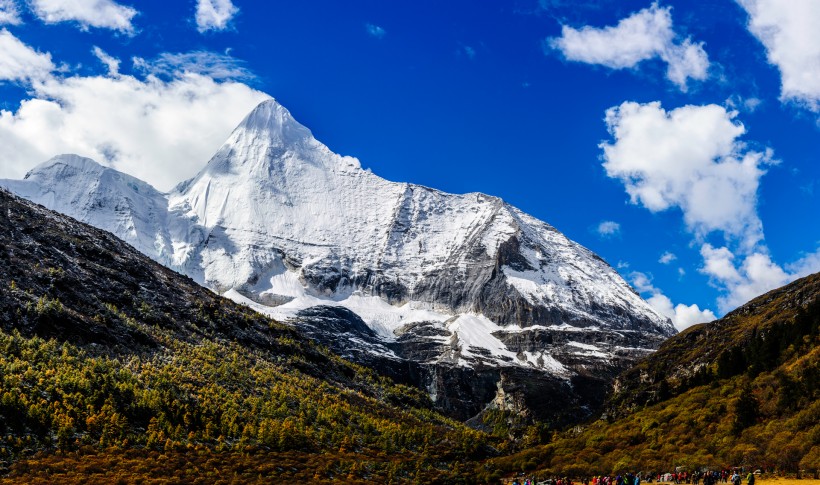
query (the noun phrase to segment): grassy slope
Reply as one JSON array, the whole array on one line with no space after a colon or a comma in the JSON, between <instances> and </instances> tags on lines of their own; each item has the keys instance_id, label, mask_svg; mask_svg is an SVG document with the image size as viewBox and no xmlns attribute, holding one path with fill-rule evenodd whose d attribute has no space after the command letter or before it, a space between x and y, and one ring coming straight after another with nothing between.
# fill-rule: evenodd
<instances>
[{"instance_id":1,"label":"grassy slope","mask_svg":"<svg viewBox=\"0 0 820 485\"><path fill-rule=\"evenodd\" d=\"M694 327L669 340L659 351L619 378L616 392L608 403L610 417L556 436L552 443L511 456L494 460L494 466L507 471L540 470L544 473L579 475L598 473L619 473L638 470L651 471L669 470L675 466L702 467L749 466L773 468L788 472L804 469L810 472L820 469L820 296L820 275L816 274L764 295L715 322Z\"/></svg>"},{"instance_id":2,"label":"grassy slope","mask_svg":"<svg viewBox=\"0 0 820 485\"><path fill-rule=\"evenodd\" d=\"M131 475L162 480L170 476L166 459L189 464L180 472L201 478L217 470L242 482L291 477L372 481L437 480L472 476L458 465L493 453L487 436L434 413L426 396L417 390L397 385L316 346L289 327L283 326L221 298L146 258L111 235L20 200L0 190L0 463L12 481L27 481L46 473L63 473L60 482L85 482L92 471Z\"/></svg>"}]
</instances>

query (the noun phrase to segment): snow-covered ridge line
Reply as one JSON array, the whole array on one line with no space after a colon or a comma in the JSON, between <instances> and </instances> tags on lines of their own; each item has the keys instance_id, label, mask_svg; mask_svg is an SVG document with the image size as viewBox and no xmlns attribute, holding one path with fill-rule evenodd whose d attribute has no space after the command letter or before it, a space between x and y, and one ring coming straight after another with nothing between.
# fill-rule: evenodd
<instances>
[{"instance_id":1,"label":"snow-covered ridge line","mask_svg":"<svg viewBox=\"0 0 820 485\"><path fill-rule=\"evenodd\" d=\"M415 337L438 347L433 361L461 365L532 366L563 377L573 372L570 354L583 350L566 342L593 343L562 337L570 332L606 343L586 350L592 360L607 361L617 344L629 348L652 348L674 331L670 321L656 312L603 260L547 224L518 210L498 198L478 193L450 194L413 184L389 182L363 168L357 159L334 154L276 102L269 99L250 113L198 175L165 194L137 179L78 156L61 155L35 168L21 181L0 181L2 185L25 197L113 233L151 257L236 300L246 302L276 318L287 319L313 306L344 306L358 315L382 342L399 345Z\"/></svg>"}]
</instances>

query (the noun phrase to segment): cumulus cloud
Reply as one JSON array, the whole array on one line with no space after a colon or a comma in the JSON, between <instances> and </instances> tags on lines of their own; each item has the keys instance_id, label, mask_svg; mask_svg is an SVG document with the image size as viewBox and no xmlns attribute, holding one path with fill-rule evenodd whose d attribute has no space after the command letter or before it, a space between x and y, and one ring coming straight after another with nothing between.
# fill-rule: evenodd
<instances>
[{"instance_id":1,"label":"cumulus cloud","mask_svg":"<svg viewBox=\"0 0 820 485\"><path fill-rule=\"evenodd\" d=\"M38 52L21 41L7 30L3 28L0 32L0 80L15 81L32 81L46 78L55 68L50 54Z\"/></svg>"},{"instance_id":2,"label":"cumulus cloud","mask_svg":"<svg viewBox=\"0 0 820 485\"><path fill-rule=\"evenodd\" d=\"M196 14L195 18L199 32L205 32L211 30L224 30L228 28L230 22L240 10L229 0L198 0Z\"/></svg>"},{"instance_id":3,"label":"cumulus cloud","mask_svg":"<svg viewBox=\"0 0 820 485\"><path fill-rule=\"evenodd\" d=\"M744 126L735 120L737 114L717 105L686 106L667 112L657 102L644 104L626 102L607 111L606 121L614 142L602 143L604 166L608 176L622 181L632 202L655 212L676 208L681 210L686 225L700 246L703 265L700 269L721 292L717 305L720 312L726 312L763 293L811 272L820 270L820 250L806 256L784 268L773 261L765 244L763 229L757 210L757 192L767 164L775 163L770 149L754 150L738 139L746 132ZM672 307L661 293L647 290L656 308L677 311L680 305ZM706 240L713 233L722 234L725 244L716 248ZM699 308L680 308L682 315L697 315Z\"/></svg>"},{"instance_id":4,"label":"cumulus cloud","mask_svg":"<svg viewBox=\"0 0 820 485\"><path fill-rule=\"evenodd\" d=\"M245 115L256 105L269 96L237 81L220 81L198 73L183 72L171 79L165 80L152 75L141 78L127 75L52 77L31 83L33 98L22 101L17 111L0 110L0 178L20 178L32 167L58 154L73 153L89 157L147 181L163 191L196 173L207 161Z\"/></svg>"},{"instance_id":5,"label":"cumulus cloud","mask_svg":"<svg viewBox=\"0 0 820 485\"><path fill-rule=\"evenodd\" d=\"M746 256L739 262L735 262L736 256L726 247L715 248L706 243L701 249L701 254L704 260L702 272L708 275L724 289L725 294L718 299L718 306L721 312L727 312L768 291L783 285L794 279L794 275L789 274L771 260L768 254L761 252L754 252Z\"/></svg>"},{"instance_id":6,"label":"cumulus cloud","mask_svg":"<svg viewBox=\"0 0 820 485\"><path fill-rule=\"evenodd\" d=\"M781 99L797 102L816 112L820 112L820 31L817 27L820 23L820 3L816 0L737 0L749 15L748 29L765 47L769 62L779 69L781 76Z\"/></svg>"},{"instance_id":7,"label":"cumulus cloud","mask_svg":"<svg viewBox=\"0 0 820 485\"><path fill-rule=\"evenodd\" d=\"M673 261L677 259L677 256L671 252L667 251L662 254L658 262L662 264L668 265L669 264Z\"/></svg>"},{"instance_id":8,"label":"cumulus cloud","mask_svg":"<svg viewBox=\"0 0 820 485\"><path fill-rule=\"evenodd\" d=\"M15 0L0 0L0 25L18 25L22 23L22 21L19 15L19 10Z\"/></svg>"},{"instance_id":9,"label":"cumulus cloud","mask_svg":"<svg viewBox=\"0 0 820 485\"><path fill-rule=\"evenodd\" d=\"M368 23L365 26L367 32L372 36L379 39L383 38L386 34L386 30L381 27L380 26Z\"/></svg>"},{"instance_id":10,"label":"cumulus cloud","mask_svg":"<svg viewBox=\"0 0 820 485\"><path fill-rule=\"evenodd\" d=\"M596 231L599 235L603 237L611 237L616 235L620 233L620 224L616 222L612 221L603 221L597 225Z\"/></svg>"},{"instance_id":11,"label":"cumulus cloud","mask_svg":"<svg viewBox=\"0 0 820 485\"><path fill-rule=\"evenodd\" d=\"M47 23L57 23L67 21L75 21L84 29L91 27L110 29L126 33L133 33L134 29L131 21L138 12L132 7L121 5L111 0L29 0L33 12L42 20Z\"/></svg>"},{"instance_id":12,"label":"cumulus cloud","mask_svg":"<svg viewBox=\"0 0 820 485\"><path fill-rule=\"evenodd\" d=\"M619 21L617 25L600 28L586 26L576 29L564 24L561 37L549 39L544 43L546 47L559 50L567 60L601 65L614 69L634 68L643 61L658 58L667 64L667 78L683 91L687 90L688 79L703 80L708 77L709 60L702 43L695 43L689 38L679 41L673 29L670 7L662 8L655 4Z\"/></svg>"},{"instance_id":13,"label":"cumulus cloud","mask_svg":"<svg viewBox=\"0 0 820 485\"><path fill-rule=\"evenodd\" d=\"M762 239L762 225L756 212L757 190L766 165L773 163L771 150L757 151L750 149L738 139L745 131L744 126L735 120L736 114L716 105L681 107L668 112L657 102L642 104L627 102L606 112L606 122L615 142L601 144L604 154L604 167L608 176L619 180L624 184L632 203L641 205L654 213L676 207L681 210L688 228L700 238L713 231L722 231L725 235L742 240L745 247L751 248Z\"/></svg>"},{"instance_id":14,"label":"cumulus cloud","mask_svg":"<svg viewBox=\"0 0 820 485\"><path fill-rule=\"evenodd\" d=\"M765 247L746 255L737 255L726 247L714 247L708 243L700 249L704 262L701 272L709 276L724 292L718 300L719 309L723 312L729 311L760 295L796 279L820 271L820 247L816 252L805 255L796 261L785 266L785 269L772 260Z\"/></svg>"},{"instance_id":15,"label":"cumulus cloud","mask_svg":"<svg viewBox=\"0 0 820 485\"><path fill-rule=\"evenodd\" d=\"M709 322L716 319L716 315L710 310L705 308L701 310L697 304L687 305L681 303L674 305L670 298L665 295L657 288L653 285L651 280L646 274L639 272L634 272L630 275L633 284L637 290L645 296L646 300L653 308L666 317L670 318L678 331L681 331L691 326L700 323Z\"/></svg>"}]
</instances>

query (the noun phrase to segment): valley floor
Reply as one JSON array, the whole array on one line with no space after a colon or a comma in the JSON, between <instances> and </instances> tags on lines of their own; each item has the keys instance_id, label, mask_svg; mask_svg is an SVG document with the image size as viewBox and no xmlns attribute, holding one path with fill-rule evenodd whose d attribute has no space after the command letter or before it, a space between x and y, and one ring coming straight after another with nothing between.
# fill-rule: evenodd
<instances>
[{"instance_id":1,"label":"valley floor","mask_svg":"<svg viewBox=\"0 0 820 485\"><path fill-rule=\"evenodd\" d=\"M16 462L1 472L0 485L39 484L79 484L96 485L125 484L149 484L153 485L204 484L339 483L362 484L409 483L475 483L476 477L460 476L457 470L419 469L418 462L411 457L360 454L343 452L330 454L312 454L296 452L258 453L219 452L203 447L177 451L115 450L40 454Z\"/></svg>"},{"instance_id":2,"label":"valley floor","mask_svg":"<svg viewBox=\"0 0 820 485\"><path fill-rule=\"evenodd\" d=\"M458 470L418 470L412 460L380 455L368 456L352 453L324 454L286 453L220 453L203 447L188 450L162 452L142 450L86 451L82 453L41 454L15 463L0 476L0 485L21 484L87 484L91 485L126 484L228 484L321 483L377 484L391 483L478 483L475 476L459 475ZM765 475L758 478L757 485L820 485L820 479L785 477L770 477ZM512 483L512 478L502 478L488 483ZM672 485L659 481L657 485Z\"/></svg>"}]
</instances>

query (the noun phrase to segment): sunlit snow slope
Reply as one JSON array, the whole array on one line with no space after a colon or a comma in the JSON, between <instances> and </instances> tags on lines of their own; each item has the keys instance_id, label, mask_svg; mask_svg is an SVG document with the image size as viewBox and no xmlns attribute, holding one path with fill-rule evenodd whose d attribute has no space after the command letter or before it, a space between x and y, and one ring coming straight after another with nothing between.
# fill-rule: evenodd
<instances>
[{"instance_id":1,"label":"sunlit snow slope","mask_svg":"<svg viewBox=\"0 0 820 485\"><path fill-rule=\"evenodd\" d=\"M415 353L417 360L463 365L522 366L566 377L593 363L644 353L675 332L670 322L651 308L608 264L549 225L517 210L498 198L476 193L455 195L412 184L389 182L361 168L359 160L334 154L273 99L256 107L199 174L166 195L131 177L75 156L60 156L34 169L23 181L0 181L18 194L112 232L155 259L193 277L213 289L284 320L317 305L344 306L360 316L384 343L407 341L414 335L427 342L424 353Z\"/></svg>"}]
</instances>

